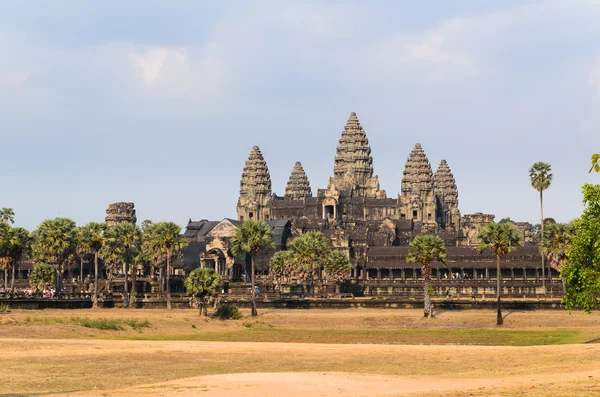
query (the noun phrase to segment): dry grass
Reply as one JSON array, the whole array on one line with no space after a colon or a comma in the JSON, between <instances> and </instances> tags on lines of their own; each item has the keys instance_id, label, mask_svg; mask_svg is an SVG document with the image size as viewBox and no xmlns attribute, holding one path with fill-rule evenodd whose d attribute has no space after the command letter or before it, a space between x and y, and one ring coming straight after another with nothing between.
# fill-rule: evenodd
<instances>
[{"instance_id":1,"label":"dry grass","mask_svg":"<svg viewBox=\"0 0 600 397\"><path fill-rule=\"evenodd\" d=\"M552 343L581 342L600 337L600 315L554 311L515 312L509 314L502 330L496 329L493 311L446 312L433 319L423 319L421 310L373 310L367 309L298 311L286 310L263 311L257 320L244 311L244 319L232 321L206 320L190 310L115 310L47 311L15 311L0 315L0 332L4 364L0 376L0 393L29 393L77 390L114 389L204 375L252 372L337 372L399 376L450 376L468 379L537 374L557 374L580 372L600 367L600 344L510 347L501 345L524 345ZM598 380L546 382L540 385L507 387L430 395L458 396L579 395L598 391ZM132 321L136 324L148 323L148 327L135 330L129 325L117 331L87 328L66 319L86 319L90 321ZM383 345L388 343L413 344L455 344L446 346L427 346ZM280 343L276 341L324 342L345 344ZM462 344L486 344L494 346L458 346ZM144 341L126 340L134 338L151 339ZM578 390L577 394L568 394L566 390ZM218 339L226 342L200 342Z\"/></svg>"}]
</instances>

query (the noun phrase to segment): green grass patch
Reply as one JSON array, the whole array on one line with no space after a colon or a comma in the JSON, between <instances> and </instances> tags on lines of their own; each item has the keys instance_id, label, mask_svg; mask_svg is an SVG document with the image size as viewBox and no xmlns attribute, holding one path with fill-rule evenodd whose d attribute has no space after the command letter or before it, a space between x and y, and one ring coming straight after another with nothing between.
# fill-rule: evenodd
<instances>
[{"instance_id":1,"label":"green grass patch","mask_svg":"<svg viewBox=\"0 0 600 397\"><path fill-rule=\"evenodd\" d=\"M384 330L324 330L278 329L252 323L243 323L245 329L237 330L203 331L191 334L173 335L131 336L124 339L147 340L186 340L236 342L284 342L305 343L360 344L395 344L418 345L474 345L497 346L524 346L555 345L575 343L584 343L592 338L576 330L545 331L529 330ZM600 332L594 336L599 336Z\"/></svg>"},{"instance_id":2,"label":"green grass patch","mask_svg":"<svg viewBox=\"0 0 600 397\"><path fill-rule=\"evenodd\" d=\"M127 325L133 329L140 332L143 328L147 328L150 324L148 320L130 319L111 319L101 318L93 319L82 317L31 317L27 316L25 320L26 324L62 325L75 325L93 329L106 330L115 330L113 331L125 330Z\"/></svg>"}]
</instances>

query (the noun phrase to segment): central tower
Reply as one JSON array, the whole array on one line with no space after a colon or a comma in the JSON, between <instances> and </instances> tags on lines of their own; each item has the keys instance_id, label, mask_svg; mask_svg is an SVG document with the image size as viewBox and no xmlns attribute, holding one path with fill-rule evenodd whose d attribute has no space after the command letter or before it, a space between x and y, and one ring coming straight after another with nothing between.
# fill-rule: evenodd
<instances>
[{"instance_id":1,"label":"central tower","mask_svg":"<svg viewBox=\"0 0 600 397\"><path fill-rule=\"evenodd\" d=\"M378 177L373 175L373 161L368 140L355 112L352 112L343 131L337 147L336 154L334 161L334 175L329 179L328 190L344 190L351 191L351 196L361 196L371 198L381 198L385 197L385 192L379 189Z\"/></svg>"}]
</instances>

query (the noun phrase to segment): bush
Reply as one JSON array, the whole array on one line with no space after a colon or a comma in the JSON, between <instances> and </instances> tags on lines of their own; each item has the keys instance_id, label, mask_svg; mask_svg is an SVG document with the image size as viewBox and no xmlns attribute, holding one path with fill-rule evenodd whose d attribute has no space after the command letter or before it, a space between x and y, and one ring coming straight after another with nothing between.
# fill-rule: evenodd
<instances>
[{"instance_id":1,"label":"bush","mask_svg":"<svg viewBox=\"0 0 600 397\"><path fill-rule=\"evenodd\" d=\"M236 306L229 304L224 304L217 308L214 316L222 320L233 319L239 319L242 317L241 314Z\"/></svg>"}]
</instances>

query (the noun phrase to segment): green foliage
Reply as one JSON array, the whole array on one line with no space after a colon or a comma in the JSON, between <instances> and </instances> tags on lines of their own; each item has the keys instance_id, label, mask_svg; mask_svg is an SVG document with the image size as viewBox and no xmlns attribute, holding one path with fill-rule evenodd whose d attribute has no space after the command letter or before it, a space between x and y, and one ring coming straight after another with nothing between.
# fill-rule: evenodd
<instances>
[{"instance_id":1,"label":"green foliage","mask_svg":"<svg viewBox=\"0 0 600 397\"><path fill-rule=\"evenodd\" d=\"M201 313L207 314L207 306L219 296L221 285L221 279L214 269L203 269L199 268L193 270L185 280L184 284L186 289L187 294L191 296L199 302Z\"/></svg>"},{"instance_id":2,"label":"green foliage","mask_svg":"<svg viewBox=\"0 0 600 397\"><path fill-rule=\"evenodd\" d=\"M530 178L532 186L538 191L541 192L549 188L552 182L553 176L551 172L551 165L547 163L539 162L535 162L529 171Z\"/></svg>"},{"instance_id":3,"label":"green foliage","mask_svg":"<svg viewBox=\"0 0 600 397\"><path fill-rule=\"evenodd\" d=\"M560 271L563 266L568 262L568 251L577 226L573 221L572 223L558 223L546 225L542 237L542 243L540 249L541 253L548 259L550 266L556 270Z\"/></svg>"},{"instance_id":4,"label":"green foliage","mask_svg":"<svg viewBox=\"0 0 600 397\"><path fill-rule=\"evenodd\" d=\"M446 263L446 254L447 250L443 240L439 236L429 235L420 235L415 237L409 245L409 251L406 259L408 263L430 264L432 262L436 261L442 263Z\"/></svg>"},{"instance_id":5,"label":"green foliage","mask_svg":"<svg viewBox=\"0 0 600 397\"><path fill-rule=\"evenodd\" d=\"M78 255L83 256L92 253L96 253L100 251L104 245L106 240L104 235L108 226L104 223L91 222L83 226L82 226L77 229L77 249Z\"/></svg>"},{"instance_id":6,"label":"green foliage","mask_svg":"<svg viewBox=\"0 0 600 397\"><path fill-rule=\"evenodd\" d=\"M592 164L590 169L589 172L590 173L593 171L598 172L596 173L600 172L600 163L599 165L600 158L600 154L598 153L594 154L593 154L591 158L591 164Z\"/></svg>"},{"instance_id":7,"label":"green foliage","mask_svg":"<svg viewBox=\"0 0 600 397\"><path fill-rule=\"evenodd\" d=\"M499 256L503 256L515 250L517 246L522 245L523 242L520 233L512 223L505 223L501 224L493 222L485 226L478 235L478 238L480 242L478 248L480 253L488 250Z\"/></svg>"},{"instance_id":8,"label":"green foliage","mask_svg":"<svg viewBox=\"0 0 600 397\"><path fill-rule=\"evenodd\" d=\"M507 217L502 219L497 223L501 224L506 223L514 223L514 221L509 217Z\"/></svg>"},{"instance_id":9,"label":"green foliage","mask_svg":"<svg viewBox=\"0 0 600 397\"><path fill-rule=\"evenodd\" d=\"M14 224L14 218L15 214L12 208L8 208L4 207L4 208L0 209L0 222L7 224Z\"/></svg>"},{"instance_id":10,"label":"green foliage","mask_svg":"<svg viewBox=\"0 0 600 397\"><path fill-rule=\"evenodd\" d=\"M231 240L231 250L235 256L246 253L252 256L260 249L267 249L274 248L273 237L271 229L269 225L262 221L252 220L248 220L241 225L236 231Z\"/></svg>"},{"instance_id":11,"label":"green foliage","mask_svg":"<svg viewBox=\"0 0 600 397\"><path fill-rule=\"evenodd\" d=\"M236 320L241 318L242 316L238 308L231 304L224 304L219 306L216 311L214 315L217 318L221 320L233 319Z\"/></svg>"},{"instance_id":12,"label":"green foliage","mask_svg":"<svg viewBox=\"0 0 600 397\"><path fill-rule=\"evenodd\" d=\"M38 261L48 263L54 266L59 276L56 281L57 285L57 290L60 290L60 283L62 274L70 260L71 256L75 253L77 242L77 231L75 222L67 218L57 218L50 220L46 220L40 224L38 228L33 234L33 244L32 249Z\"/></svg>"},{"instance_id":13,"label":"green foliage","mask_svg":"<svg viewBox=\"0 0 600 397\"><path fill-rule=\"evenodd\" d=\"M337 282L341 282L350 278L350 274L352 267L350 260L347 254L341 251L333 250L330 254L328 259L325 263L324 269L326 278Z\"/></svg>"},{"instance_id":14,"label":"green foliage","mask_svg":"<svg viewBox=\"0 0 600 397\"><path fill-rule=\"evenodd\" d=\"M33 269L30 274L28 280L30 285L34 290L41 291L45 290L49 286L54 284L54 269L50 264L39 263L34 265Z\"/></svg>"},{"instance_id":15,"label":"green foliage","mask_svg":"<svg viewBox=\"0 0 600 397\"><path fill-rule=\"evenodd\" d=\"M600 185L585 184L582 188L584 208L583 214L578 222L575 234L572 238L571 245L567 251L568 263L562 267L561 272L567 291L563 301L567 309L580 308L590 313L597 305L597 298L600 293Z\"/></svg>"},{"instance_id":16,"label":"green foliage","mask_svg":"<svg viewBox=\"0 0 600 397\"><path fill-rule=\"evenodd\" d=\"M24 254L30 251L31 238L30 234L26 229L19 227L13 227L1 222L0 227L0 267L7 270L19 262Z\"/></svg>"},{"instance_id":17,"label":"green foliage","mask_svg":"<svg viewBox=\"0 0 600 397\"><path fill-rule=\"evenodd\" d=\"M326 266L330 260L330 256L333 248L329 239L320 232L309 232L294 239L289 245L293 253L294 276L303 281L314 278L322 266Z\"/></svg>"}]
</instances>

